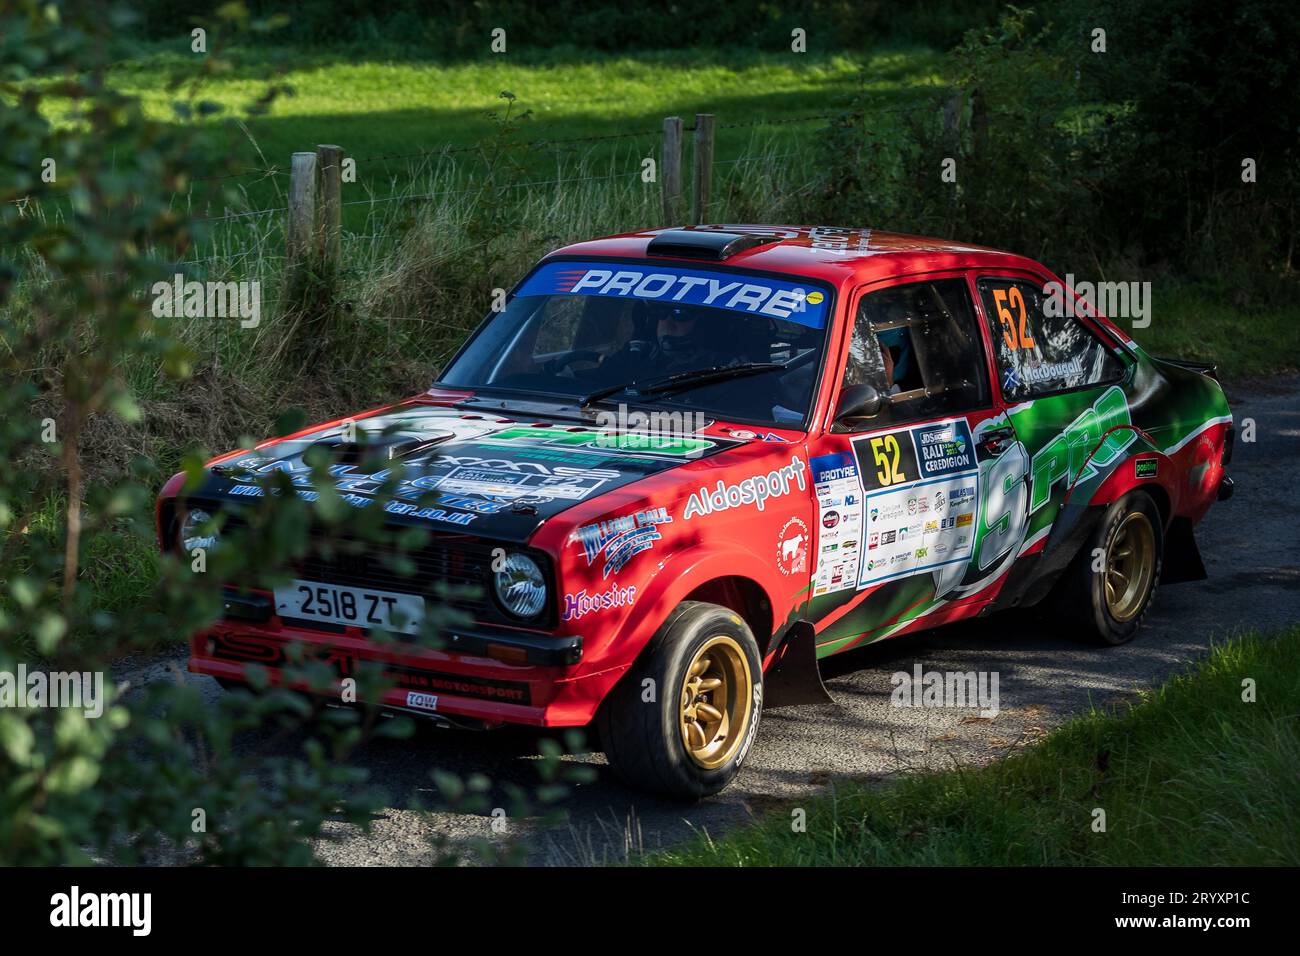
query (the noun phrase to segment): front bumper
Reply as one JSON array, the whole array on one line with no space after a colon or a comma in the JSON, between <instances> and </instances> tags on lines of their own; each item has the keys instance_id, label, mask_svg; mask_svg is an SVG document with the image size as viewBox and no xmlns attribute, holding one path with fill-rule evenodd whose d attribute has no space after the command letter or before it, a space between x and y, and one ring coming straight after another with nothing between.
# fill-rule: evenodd
<instances>
[{"instance_id":1,"label":"front bumper","mask_svg":"<svg viewBox=\"0 0 1300 956\"><path fill-rule=\"evenodd\" d=\"M512 723L540 726L580 726L589 722L604 695L625 668L584 673L582 637L541 635L478 627L455 630L445 635L446 645L436 650L399 642L379 644L369 639L361 629L348 627L334 634L289 626L273 616L268 595L228 596L225 619L191 637L190 672L245 683L245 668L253 664L267 669L273 685L309 691L305 682L288 680L283 670L300 660L326 663L338 677L334 691L366 661L378 664L385 678L393 684L376 703L411 713L469 718L489 726Z\"/></svg>"},{"instance_id":2,"label":"front bumper","mask_svg":"<svg viewBox=\"0 0 1300 956\"><path fill-rule=\"evenodd\" d=\"M565 667L579 664L582 659L583 640L581 636L558 636L526 634L499 629L484 629L476 627L469 629L454 629L444 636L448 649L459 653L491 658L509 663L521 663L549 667ZM224 597L224 617L230 620L263 623L273 620L272 596L262 593L238 594L228 593Z\"/></svg>"}]
</instances>

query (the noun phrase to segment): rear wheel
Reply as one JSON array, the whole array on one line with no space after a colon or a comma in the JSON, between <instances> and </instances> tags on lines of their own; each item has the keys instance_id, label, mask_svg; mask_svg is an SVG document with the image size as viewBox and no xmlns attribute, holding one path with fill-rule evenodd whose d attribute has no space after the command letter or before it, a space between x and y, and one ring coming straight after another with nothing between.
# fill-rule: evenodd
<instances>
[{"instance_id":1,"label":"rear wheel","mask_svg":"<svg viewBox=\"0 0 1300 956\"><path fill-rule=\"evenodd\" d=\"M1162 519L1157 507L1148 494L1138 491L1125 496L1110 506L1067 574L1062 594L1064 619L1083 637L1108 645L1122 645L1134 637L1151 603L1160 575L1163 551Z\"/></svg>"},{"instance_id":2,"label":"rear wheel","mask_svg":"<svg viewBox=\"0 0 1300 956\"><path fill-rule=\"evenodd\" d=\"M605 752L616 775L632 786L670 796L695 799L718 792L736 775L756 733L762 705L761 663L755 639L744 621L730 609L701 602L683 602L670 616L643 654L602 704L597 720Z\"/></svg>"}]
</instances>

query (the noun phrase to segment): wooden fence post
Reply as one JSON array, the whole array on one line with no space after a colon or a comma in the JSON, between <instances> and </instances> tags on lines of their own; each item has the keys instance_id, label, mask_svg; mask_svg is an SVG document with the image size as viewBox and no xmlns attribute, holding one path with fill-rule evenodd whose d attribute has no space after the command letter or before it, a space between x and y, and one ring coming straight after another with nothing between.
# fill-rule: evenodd
<instances>
[{"instance_id":1,"label":"wooden fence post","mask_svg":"<svg viewBox=\"0 0 1300 956\"><path fill-rule=\"evenodd\" d=\"M982 152L987 143L988 133L988 117L986 100L983 94L979 89L971 90L969 102L970 115L969 119L972 142L972 149L976 152Z\"/></svg>"},{"instance_id":2,"label":"wooden fence post","mask_svg":"<svg viewBox=\"0 0 1300 956\"><path fill-rule=\"evenodd\" d=\"M291 163L286 244L287 265L291 270L310 258L315 247L316 225L316 178L317 156L315 152L294 152Z\"/></svg>"},{"instance_id":3,"label":"wooden fence post","mask_svg":"<svg viewBox=\"0 0 1300 956\"><path fill-rule=\"evenodd\" d=\"M959 91L950 96L944 103L942 110L942 119L945 142L955 150L959 149L961 144L961 125L962 113L965 101L964 94Z\"/></svg>"},{"instance_id":4,"label":"wooden fence post","mask_svg":"<svg viewBox=\"0 0 1300 956\"><path fill-rule=\"evenodd\" d=\"M341 250L341 165L343 158L343 150L340 146L323 144L316 147L316 173L318 178L319 228L319 255L326 269L337 268Z\"/></svg>"},{"instance_id":5,"label":"wooden fence post","mask_svg":"<svg viewBox=\"0 0 1300 956\"><path fill-rule=\"evenodd\" d=\"M663 122L663 136L661 170L663 221L665 226L672 226L682 222L682 137L683 125L681 117L666 117Z\"/></svg>"},{"instance_id":6,"label":"wooden fence post","mask_svg":"<svg viewBox=\"0 0 1300 956\"><path fill-rule=\"evenodd\" d=\"M692 222L697 225L704 223L708 214L714 147L714 116L710 114L696 114L694 138L694 158L693 209Z\"/></svg>"}]
</instances>

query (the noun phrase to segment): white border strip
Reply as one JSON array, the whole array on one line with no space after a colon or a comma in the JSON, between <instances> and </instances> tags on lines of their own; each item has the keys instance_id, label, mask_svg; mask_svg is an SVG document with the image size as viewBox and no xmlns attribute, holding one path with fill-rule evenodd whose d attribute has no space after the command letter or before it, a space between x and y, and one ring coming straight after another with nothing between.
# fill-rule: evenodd
<instances>
[{"instance_id":1,"label":"white border strip","mask_svg":"<svg viewBox=\"0 0 1300 956\"><path fill-rule=\"evenodd\" d=\"M1219 424L1231 424L1234 416L1230 415L1217 417L1206 421L1201 426L1172 446L1162 452L1167 456L1175 454L1209 428Z\"/></svg>"},{"instance_id":2,"label":"white border strip","mask_svg":"<svg viewBox=\"0 0 1300 956\"><path fill-rule=\"evenodd\" d=\"M1017 552L1017 557L1023 555L1033 546L1047 537L1050 533L1055 522L1053 522L1023 542L1020 548Z\"/></svg>"}]
</instances>

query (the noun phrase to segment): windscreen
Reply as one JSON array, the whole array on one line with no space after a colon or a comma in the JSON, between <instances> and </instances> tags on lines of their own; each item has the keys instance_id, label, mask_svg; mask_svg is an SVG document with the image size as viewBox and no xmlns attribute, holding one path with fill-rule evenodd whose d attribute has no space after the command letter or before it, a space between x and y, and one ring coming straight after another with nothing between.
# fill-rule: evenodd
<instances>
[{"instance_id":1,"label":"windscreen","mask_svg":"<svg viewBox=\"0 0 1300 956\"><path fill-rule=\"evenodd\" d=\"M608 400L691 409L721 419L798 427L806 420L820 367L832 297L828 288L798 277L640 263L560 260L543 264L528 277L501 313L490 316L476 336L440 377L439 384L578 399L622 385L638 386L675 380L669 392L615 391ZM694 382L693 373L723 368L740 374Z\"/></svg>"}]
</instances>

